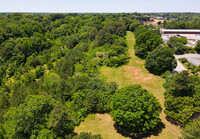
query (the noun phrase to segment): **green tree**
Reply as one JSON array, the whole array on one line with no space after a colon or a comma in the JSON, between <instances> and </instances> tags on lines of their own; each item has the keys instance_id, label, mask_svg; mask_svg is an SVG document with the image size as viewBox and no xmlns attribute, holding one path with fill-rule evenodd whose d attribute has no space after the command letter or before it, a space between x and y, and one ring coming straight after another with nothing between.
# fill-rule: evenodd
<instances>
[{"instance_id":1,"label":"green tree","mask_svg":"<svg viewBox=\"0 0 200 139\"><path fill-rule=\"evenodd\" d=\"M0 53L3 59L6 60L7 60L13 56L13 52L14 44L15 46L14 40L8 40L10 41L6 41L3 43L2 44L1 52Z\"/></svg>"},{"instance_id":2,"label":"green tree","mask_svg":"<svg viewBox=\"0 0 200 139\"><path fill-rule=\"evenodd\" d=\"M44 81L43 86L45 91L48 92L53 95L53 94L57 95L56 94L60 93L60 86L59 86L61 82L61 78L58 74L54 73L51 73L49 74L44 77Z\"/></svg>"},{"instance_id":3,"label":"green tree","mask_svg":"<svg viewBox=\"0 0 200 139\"><path fill-rule=\"evenodd\" d=\"M7 35L5 30L2 28L0 28L0 44L1 44L7 39Z\"/></svg>"},{"instance_id":4,"label":"green tree","mask_svg":"<svg viewBox=\"0 0 200 139\"><path fill-rule=\"evenodd\" d=\"M3 126L0 122L0 139L4 139L4 131Z\"/></svg>"},{"instance_id":5,"label":"green tree","mask_svg":"<svg viewBox=\"0 0 200 139\"><path fill-rule=\"evenodd\" d=\"M35 72L35 78L37 78L37 79L42 76L43 76L45 69L43 67L39 66L37 66Z\"/></svg>"},{"instance_id":6,"label":"green tree","mask_svg":"<svg viewBox=\"0 0 200 139\"><path fill-rule=\"evenodd\" d=\"M98 110L98 105L100 101L100 97L99 93L98 93L94 91L92 92L88 92L85 99L85 105L87 109L90 113L96 113Z\"/></svg>"},{"instance_id":7,"label":"green tree","mask_svg":"<svg viewBox=\"0 0 200 139\"><path fill-rule=\"evenodd\" d=\"M55 68L54 68L61 77L65 77L72 76L74 72L75 56L77 55L73 55L72 51L71 53L67 53L67 54L64 58L57 62ZM78 58L77 56L76 58Z\"/></svg>"},{"instance_id":8,"label":"green tree","mask_svg":"<svg viewBox=\"0 0 200 139\"><path fill-rule=\"evenodd\" d=\"M161 25L163 23L160 21L156 24Z\"/></svg>"},{"instance_id":9,"label":"green tree","mask_svg":"<svg viewBox=\"0 0 200 139\"><path fill-rule=\"evenodd\" d=\"M184 46L187 42L187 39L185 37L181 37L179 38L175 36L174 36L172 37L171 37L167 43L168 46L172 48L175 52L175 54L184 54Z\"/></svg>"},{"instance_id":10,"label":"green tree","mask_svg":"<svg viewBox=\"0 0 200 139\"><path fill-rule=\"evenodd\" d=\"M9 101L11 106L18 106L22 103L23 103L27 95L29 95L30 92L29 91L27 87L20 81L16 81L10 85L10 94L9 94L10 96Z\"/></svg>"},{"instance_id":11,"label":"green tree","mask_svg":"<svg viewBox=\"0 0 200 139\"><path fill-rule=\"evenodd\" d=\"M163 74L167 71L171 71L176 67L177 63L175 57L173 55L173 50L171 48L167 47L162 47L158 48L154 50L150 53L149 54L146 59L145 64L145 66L149 72L153 73L154 74L159 75Z\"/></svg>"},{"instance_id":12,"label":"green tree","mask_svg":"<svg viewBox=\"0 0 200 139\"><path fill-rule=\"evenodd\" d=\"M5 133L5 138L29 138L32 134L36 133L36 134L45 126L46 126L47 119L49 114L53 108L53 106L55 102L55 100L45 96L28 96L27 98L26 96L25 102L18 107L16 109L15 107L10 109L4 116L4 121L5 121L4 125Z\"/></svg>"},{"instance_id":13,"label":"green tree","mask_svg":"<svg viewBox=\"0 0 200 139\"><path fill-rule=\"evenodd\" d=\"M73 32L73 28L71 24L62 24L62 25L56 28L54 28L53 32L53 36L55 39L61 36L71 35Z\"/></svg>"},{"instance_id":14,"label":"green tree","mask_svg":"<svg viewBox=\"0 0 200 139\"><path fill-rule=\"evenodd\" d=\"M184 129L183 127L182 137L180 138L185 139L199 139L200 137L200 118L193 120L192 122L188 124Z\"/></svg>"},{"instance_id":15,"label":"green tree","mask_svg":"<svg viewBox=\"0 0 200 139\"><path fill-rule=\"evenodd\" d=\"M55 105L53 109L50 113L48 122L48 126L57 137L60 137L65 138L73 132L74 128L74 121L73 123L72 119L70 115L70 112L64 107L66 106L59 105Z\"/></svg>"},{"instance_id":16,"label":"green tree","mask_svg":"<svg viewBox=\"0 0 200 139\"><path fill-rule=\"evenodd\" d=\"M200 79L199 77L191 76L187 71L183 71L183 72L177 74L173 76L169 76L166 80L166 83L164 84L165 90L166 88L165 96L165 100L164 104L165 108L165 112L167 116L166 118L170 121L174 123L179 125L184 126L190 121L194 113L198 112L200 111L199 104L200 106L200 101L199 88Z\"/></svg>"},{"instance_id":17,"label":"green tree","mask_svg":"<svg viewBox=\"0 0 200 139\"><path fill-rule=\"evenodd\" d=\"M195 48L195 50L198 52L196 53L200 53L200 42L199 40Z\"/></svg>"},{"instance_id":18,"label":"green tree","mask_svg":"<svg viewBox=\"0 0 200 139\"><path fill-rule=\"evenodd\" d=\"M187 96L191 96L195 94L195 83L194 78L187 72L189 71L182 71L182 72L175 75L176 76L171 77L171 80L170 77L167 81L164 85L164 86L166 89L166 94L169 94L175 96L183 96L181 97Z\"/></svg>"},{"instance_id":19,"label":"green tree","mask_svg":"<svg viewBox=\"0 0 200 139\"><path fill-rule=\"evenodd\" d=\"M65 46L66 44L67 48L71 49L75 47L78 43L79 42L79 38L78 35L73 35L69 36L67 40Z\"/></svg>"},{"instance_id":20,"label":"green tree","mask_svg":"<svg viewBox=\"0 0 200 139\"><path fill-rule=\"evenodd\" d=\"M146 90L144 89L139 85L130 85L132 86L125 87L116 92L113 97L111 104L111 115L113 116L113 120L119 125L124 127L137 133L143 132L147 132L157 126L159 121L159 116L162 110L161 106L156 98Z\"/></svg>"},{"instance_id":21,"label":"green tree","mask_svg":"<svg viewBox=\"0 0 200 139\"><path fill-rule=\"evenodd\" d=\"M42 129L39 133L37 137L37 139L54 139L54 137L52 131L48 129Z\"/></svg>"},{"instance_id":22,"label":"green tree","mask_svg":"<svg viewBox=\"0 0 200 139\"><path fill-rule=\"evenodd\" d=\"M140 25L140 22L137 20L133 20L129 27L130 31L134 32L133 31Z\"/></svg>"},{"instance_id":23,"label":"green tree","mask_svg":"<svg viewBox=\"0 0 200 139\"><path fill-rule=\"evenodd\" d=\"M145 32L140 34L136 39L135 50L135 54L139 57L145 59L147 56L149 51L150 52L152 51L163 42L161 37L160 36L156 34L151 31L147 31Z\"/></svg>"},{"instance_id":24,"label":"green tree","mask_svg":"<svg viewBox=\"0 0 200 139\"><path fill-rule=\"evenodd\" d=\"M145 32L149 30L145 27L146 26L140 25L136 28L135 27L134 34L136 37L137 38L140 34Z\"/></svg>"}]
</instances>

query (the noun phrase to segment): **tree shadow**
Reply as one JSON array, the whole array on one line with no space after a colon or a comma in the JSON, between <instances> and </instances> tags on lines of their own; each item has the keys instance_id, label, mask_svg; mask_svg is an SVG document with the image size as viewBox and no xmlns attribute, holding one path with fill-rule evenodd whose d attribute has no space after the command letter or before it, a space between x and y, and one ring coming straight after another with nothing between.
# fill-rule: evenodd
<instances>
[{"instance_id":1,"label":"tree shadow","mask_svg":"<svg viewBox=\"0 0 200 139\"><path fill-rule=\"evenodd\" d=\"M114 126L118 133L125 137L128 137L134 139L140 139L150 137L151 135L158 136L162 131L165 127L164 123L160 120L160 122L159 122L157 127L156 127L150 131L146 133L134 133L134 131L123 127L119 125L115 124L114 125Z\"/></svg>"},{"instance_id":2,"label":"tree shadow","mask_svg":"<svg viewBox=\"0 0 200 139\"><path fill-rule=\"evenodd\" d=\"M71 138L76 137L74 136L78 136L78 133L74 132L71 134Z\"/></svg>"}]
</instances>

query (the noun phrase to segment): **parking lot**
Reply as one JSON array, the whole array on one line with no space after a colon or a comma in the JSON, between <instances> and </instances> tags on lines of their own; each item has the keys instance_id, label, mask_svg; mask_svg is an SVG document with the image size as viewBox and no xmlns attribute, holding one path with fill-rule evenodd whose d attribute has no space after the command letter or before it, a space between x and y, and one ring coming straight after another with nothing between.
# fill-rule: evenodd
<instances>
[{"instance_id":1,"label":"parking lot","mask_svg":"<svg viewBox=\"0 0 200 139\"><path fill-rule=\"evenodd\" d=\"M179 35L179 37L182 36L187 38L188 39L188 43L187 46L191 47L195 47L197 42L200 40L200 35L196 34L183 34ZM163 40L166 44L167 42L170 38L170 37L177 36L177 34L162 34L162 36Z\"/></svg>"},{"instance_id":2,"label":"parking lot","mask_svg":"<svg viewBox=\"0 0 200 139\"><path fill-rule=\"evenodd\" d=\"M188 61L197 66L200 65L200 54L185 54L183 55L175 55L176 60L177 59L185 57L187 60L188 58Z\"/></svg>"},{"instance_id":3,"label":"parking lot","mask_svg":"<svg viewBox=\"0 0 200 139\"><path fill-rule=\"evenodd\" d=\"M178 60L177 62L177 66L174 70L174 71L181 72L185 70L187 70Z\"/></svg>"}]
</instances>

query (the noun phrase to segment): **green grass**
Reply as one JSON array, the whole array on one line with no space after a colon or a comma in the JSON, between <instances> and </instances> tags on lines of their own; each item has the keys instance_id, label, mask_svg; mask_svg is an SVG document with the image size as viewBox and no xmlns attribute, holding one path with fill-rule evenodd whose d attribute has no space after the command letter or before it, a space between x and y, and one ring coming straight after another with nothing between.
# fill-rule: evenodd
<instances>
[{"instance_id":1,"label":"green grass","mask_svg":"<svg viewBox=\"0 0 200 139\"><path fill-rule=\"evenodd\" d=\"M91 132L93 136L94 135L101 134L101 135L103 138L104 139L124 139L126 138L119 134L118 134L113 125L115 123L112 120L111 116L108 114L96 114L94 115L89 115L85 120L85 121L80 124L80 126L75 128L75 132L77 133L84 132ZM92 118L90 117L92 116Z\"/></svg>"},{"instance_id":2,"label":"green grass","mask_svg":"<svg viewBox=\"0 0 200 139\"><path fill-rule=\"evenodd\" d=\"M129 32L127 32L127 34L126 38L129 49L129 53L130 57L129 63L125 65L118 68L102 67L100 71L101 71L102 78L107 82L113 81L117 83L119 86L119 88L134 84L141 84L143 88L144 88L151 92L159 101L164 109L164 96L163 94L165 90L164 89L162 85L164 81L161 77L151 74L145 69L144 64L145 61L135 56L134 46L135 42L135 38L133 33ZM113 122L111 118L107 118L110 116L107 114L103 115L100 115L101 119L90 120L90 118L86 118L86 119L80 126L75 129L76 132L79 133L83 131L87 132L91 132L93 134L101 134L103 138L110 139L124 138L124 137L117 133L113 126ZM168 122L165 118L166 115L165 115L163 111L160 117L162 121L165 125L165 129L157 136L152 136L149 138L170 139L177 139L180 134L180 129L177 127Z\"/></svg>"}]
</instances>

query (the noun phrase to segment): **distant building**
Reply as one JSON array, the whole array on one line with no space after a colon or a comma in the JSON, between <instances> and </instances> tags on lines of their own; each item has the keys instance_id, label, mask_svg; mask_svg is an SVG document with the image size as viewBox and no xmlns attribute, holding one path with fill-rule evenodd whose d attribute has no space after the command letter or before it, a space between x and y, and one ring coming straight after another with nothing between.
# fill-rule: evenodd
<instances>
[{"instance_id":1,"label":"distant building","mask_svg":"<svg viewBox=\"0 0 200 139\"><path fill-rule=\"evenodd\" d=\"M195 30L181 29L162 29L160 30L161 34L200 34L200 30Z\"/></svg>"},{"instance_id":2,"label":"distant building","mask_svg":"<svg viewBox=\"0 0 200 139\"><path fill-rule=\"evenodd\" d=\"M175 21L178 19L174 18L169 19Z\"/></svg>"},{"instance_id":3,"label":"distant building","mask_svg":"<svg viewBox=\"0 0 200 139\"><path fill-rule=\"evenodd\" d=\"M163 20L165 18L161 17L154 17L159 20Z\"/></svg>"}]
</instances>

